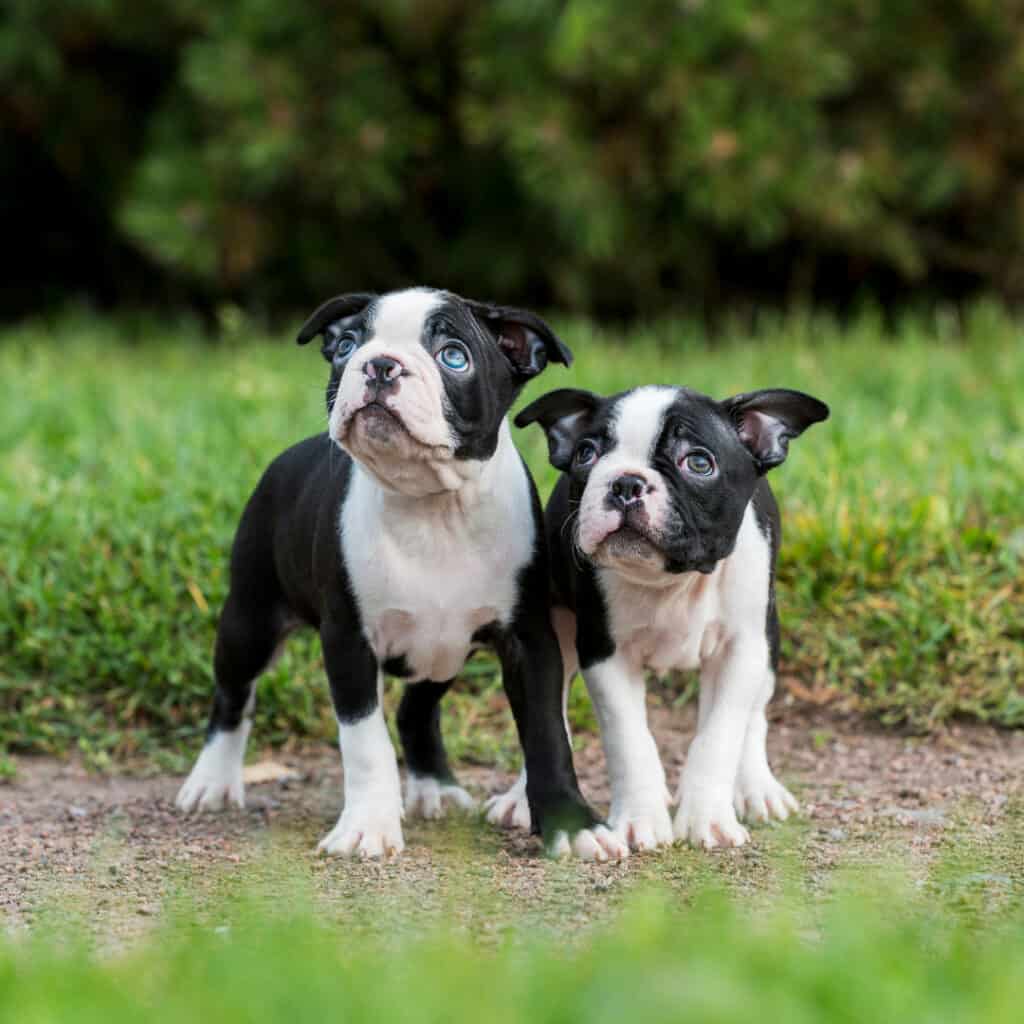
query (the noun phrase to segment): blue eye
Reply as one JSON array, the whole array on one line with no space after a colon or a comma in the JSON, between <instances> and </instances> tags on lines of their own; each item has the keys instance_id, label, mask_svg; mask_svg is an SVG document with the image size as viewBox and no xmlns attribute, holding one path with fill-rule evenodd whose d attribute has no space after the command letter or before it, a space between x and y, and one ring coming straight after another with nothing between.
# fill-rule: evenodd
<instances>
[{"instance_id":1,"label":"blue eye","mask_svg":"<svg viewBox=\"0 0 1024 1024\"><path fill-rule=\"evenodd\" d=\"M705 453L697 452L692 452L684 456L683 463L688 470L696 475L703 476L710 476L714 470L714 463L711 457Z\"/></svg>"},{"instance_id":2,"label":"blue eye","mask_svg":"<svg viewBox=\"0 0 1024 1024\"><path fill-rule=\"evenodd\" d=\"M355 351L358 346L356 340L352 337L346 337L340 343L338 348L335 353L335 360L342 361L347 360Z\"/></svg>"},{"instance_id":3,"label":"blue eye","mask_svg":"<svg viewBox=\"0 0 1024 1024\"><path fill-rule=\"evenodd\" d=\"M576 465L583 467L591 465L598 458L598 450L596 445L590 441L582 441L577 447L575 455Z\"/></svg>"},{"instance_id":4,"label":"blue eye","mask_svg":"<svg viewBox=\"0 0 1024 1024\"><path fill-rule=\"evenodd\" d=\"M351 331L341 331L338 325L332 325L328 329L326 337L326 345L334 345L333 352L330 356L331 361L337 364L344 362L357 350L359 342L358 337ZM329 350L325 349L325 354Z\"/></svg>"},{"instance_id":5,"label":"blue eye","mask_svg":"<svg viewBox=\"0 0 1024 1024\"><path fill-rule=\"evenodd\" d=\"M468 371L471 364L469 355L461 345L447 344L438 353L436 359L446 368L457 373L462 373Z\"/></svg>"}]
</instances>

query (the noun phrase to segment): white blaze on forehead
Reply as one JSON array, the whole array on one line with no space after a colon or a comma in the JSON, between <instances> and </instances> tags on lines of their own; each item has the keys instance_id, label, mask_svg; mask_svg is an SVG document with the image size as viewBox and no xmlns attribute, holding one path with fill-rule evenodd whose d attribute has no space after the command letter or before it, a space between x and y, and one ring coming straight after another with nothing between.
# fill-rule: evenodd
<instances>
[{"instance_id":1,"label":"white blaze on forehead","mask_svg":"<svg viewBox=\"0 0 1024 1024\"><path fill-rule=\"evenodd\" d=\"M420 345L426 319L443 304L443 293L432 289L414 288L387 294L378 299L372 311L370 340L382 342L390 347L395 346Z\"/></svg>"},{"instance_id":2,"label":"white blaze on forehead","mask_svg":"<svg viewBox=\"0 0 1024 1024\"><path fill-rule=\"evenodd\" d=\"M612 454L624 459L637 460L641 466L649 465L651 453L663 427L666 411L676 398L676 389L665 386L647 386L636 389L625 396L618 402L614 411L613 429L616 441Z\"/></svg>"},{"instance_id":3,"label":"white blaze on forehead","mask_svg":"<svg viewBox=\"0 0 1024 1024\"><path fill-rule=\"evenodd\" d=\"M584 553L590 555L622 522L622 513L608 505L606 499L609 488L619 476L626 473L639 475L648 483L644 498L644 508L650 529L657 533L663 528L668 509L667 494L660 474L651 465L651 453L663 427L666 412L676 397L676 389L664 386L646 386L629 393L616 403L611 424L613 442L590 473L581 501L578 517L577 542Z\"/></svg>"},{"instance_id":4,"label":"white blaze on forehead","mask_svg":"<svg viewBox=\"0 0 1024 1024\"><path fill-rule=\"evenodd\" d=\"M459 489L465 481L468 466L456 465L452 458L456 443L449 425L441 370L422 342L425 322L445 301L445 293L430 289L418 288L386 294L375 302L369 318L367 339L345 365L329 420L329 434L388 489L419 496ZM405 370L400 381L380 397L367 388L365 364L377 357L395 358ZM392 412L406 429L373 429L354 420L357 413L373 400Z\"/></svg>"}]
</instances>

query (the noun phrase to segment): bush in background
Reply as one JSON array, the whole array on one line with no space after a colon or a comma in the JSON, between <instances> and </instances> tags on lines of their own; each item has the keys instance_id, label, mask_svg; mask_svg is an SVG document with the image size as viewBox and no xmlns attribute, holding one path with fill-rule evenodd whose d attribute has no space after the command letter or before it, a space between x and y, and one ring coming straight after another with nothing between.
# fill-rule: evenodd
<instances>
[{"instance_id":1,"label":"bush in background","mask_svg":"<svg viewBox=\"0 0 1024 1024\"><path fill-rule=\"evenodd\" d=\"M556 0L366 0L342 4L241 0L213 5L184 0L142 5L119 0L12 0L0 31L0 182L5 221L19 235L20 269L0 287L0 309L16 313L81 290L101 301L234 301L269 310L307 305L333 290L429 279L469 293L627 315L687 305L712 311L739 300L847 301L866 288L886 297L917 289L951 297L982 288L1014 301L1024 288L1024 3L770 0Z\"/></svg>"}]
</instances>

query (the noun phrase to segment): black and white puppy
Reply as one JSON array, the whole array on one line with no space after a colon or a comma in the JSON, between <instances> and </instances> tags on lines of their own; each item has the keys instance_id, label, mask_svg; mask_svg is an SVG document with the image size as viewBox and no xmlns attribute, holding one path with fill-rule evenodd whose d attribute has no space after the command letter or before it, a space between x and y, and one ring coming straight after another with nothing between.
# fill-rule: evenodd
<instances>
[{"instance_id":1,"label":"black and white puppy","mask_svg":"<svg viewBox=\"0 0 1024 1024\"><path fill-rule=\"evenodd\" d=\"M566 664L566 686L575 672L574 647L599 719L612 790L609 824L619 838L635 849L648 849L680 838L708 848L743 845L750 837L738 819L785 819L798 805L770 771L766 749L766 706L773 691L779 640L774 575L781 530L778 509L764 474L785 460L789 440L828 416L827 406L794 390L761 390L720 401L681 387L649 386L605 398L580 390L558 390L542 397L518 414L516 425L539 422L547 433L551 462L564 472L547 507L546 526L552 551L557 623ZM665 775L646 717L644 672L700 668L699 727L688 753L673 824ZM507 819L525 824L530 814L523 796L528 770L495 809Z\"/></svg>"},{"instance_id":2,"label":"black and white puppy","mask_svg":"<svg viewBox=\"0 0 1024 1024\"><path fill-rule=\"evenodd\" d=\"M529 312L472 302L442 291L419 288L382 295L355 294L334 298L320 307L300 330L300 345L318 336L331 370L327 391L328 431L289 448L269 466L245 509L233 546L229 595L220 618L215 654L216 690L206 743L176 802L183 811L243 804L242 764L257 678L291 629L304 624L318 629L339 731L344 773L344 807L338 822L319 847L330 854L376 857L403 850L403 801L397 763L380 702L384 671L407 681L396 720L407 763L404 812L437 818L449 807L474 804L450 772L440 732L439 702L467 658L482 644L495 647L529 770L528 807L550 851L600 860L629 852L597 819L579 793L561 707L562 666L550 615L549 563L540 505L531 477L513 444L505 414L525 383L552 361L568 365L572 355L542 320Z\"/></svg>"}]
</instances>

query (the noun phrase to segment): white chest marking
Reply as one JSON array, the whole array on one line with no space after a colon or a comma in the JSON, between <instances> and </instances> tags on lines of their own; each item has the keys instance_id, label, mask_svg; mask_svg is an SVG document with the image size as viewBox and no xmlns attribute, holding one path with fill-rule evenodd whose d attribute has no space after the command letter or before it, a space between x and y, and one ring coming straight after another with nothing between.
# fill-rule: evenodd
<instances>
[{"instance_id":1,"label":"white chest marking","mask_svg":"<svg viewBox=\"0 0 1024 1024\"><path fill-rule=\"evenodd\" d=\"M474 632L493 621L507 626L518 600L518 571L533 557L534 531L529 485L506 424L502 428L497 452L484 467L477 482L468 484L456 493L413 499L385 491L356 464L341 515L341 544L352 589L357 600L365 634L379 661L403 656L415 679L447 680L456 675L470 653Z\"/></svg>"},{"instance_id":2,"label":"white chest marking","mask_svg":"<svg viewBox=\"0 0 1024 1024\"><path fill-rule=\"evenodd\" d=\"M672 669L693 669L714 656L723 640L738 627L765 629L770 558L769 544L757 527L753 505L747 508L733 553L706 576L695 572L672 578L663 586L647 586L631 582L611 569L599 570L599 580L609 608L611 634L619 651L633 667L663 673Z\"/></svg>"}]
</instances>

